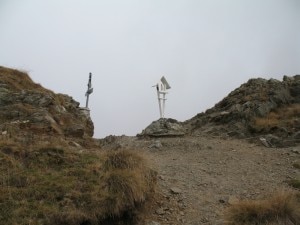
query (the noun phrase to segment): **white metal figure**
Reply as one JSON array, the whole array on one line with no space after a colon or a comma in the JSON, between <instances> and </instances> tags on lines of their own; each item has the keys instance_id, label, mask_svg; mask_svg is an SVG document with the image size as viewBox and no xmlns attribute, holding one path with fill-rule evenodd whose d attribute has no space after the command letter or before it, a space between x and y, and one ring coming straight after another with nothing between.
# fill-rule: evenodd
<instances>
[{"instance_id":1,"label":"white metal figure","mask_svg":"<svg viewBox=\"0 0 300 225\"><path fill-rule=\"evenodd\" d=\"M158 83L153 87L156 87L157 91L158 101L159 104L160 118L164 118L165 107L166 95L168 93L167 90L171 88L164 76L163 76Z\"/></svg>"}]
</instances>

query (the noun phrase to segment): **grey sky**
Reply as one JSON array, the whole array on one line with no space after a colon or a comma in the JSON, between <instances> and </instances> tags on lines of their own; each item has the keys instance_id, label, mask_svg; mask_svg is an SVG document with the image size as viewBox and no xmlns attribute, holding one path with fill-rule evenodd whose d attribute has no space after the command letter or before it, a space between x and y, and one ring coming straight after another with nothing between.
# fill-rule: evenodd
<instances>
[{"instance_id":1,"label":"grey sky","mask_svg":"<svg viewBox=\"0 0 300 225\"><path fill-rule=\"evenodd\" d=\"M84 106L89 71L93 73L94 92L90 98L91 115L95 125L95 137L103 137L110 134L121 135L135 135L151 122L159 118L159 112L155 89L151 87L164 75L172 87L167 97L166 116L183 121L211 107L239 85L254 77L276 78L281 79L283 75L300 74L300 0L294 0L81 0L0 0L0 65L11 67L27 71L35 82L41 83L44 87L72 96Z\"/></svg>"}]
</instances>

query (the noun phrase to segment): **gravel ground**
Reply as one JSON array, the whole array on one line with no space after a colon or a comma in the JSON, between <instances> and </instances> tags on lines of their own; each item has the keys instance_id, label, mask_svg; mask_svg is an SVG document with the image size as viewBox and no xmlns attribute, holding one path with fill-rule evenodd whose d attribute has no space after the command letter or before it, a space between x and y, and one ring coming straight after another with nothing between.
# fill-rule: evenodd
<instances>
[{"instance_id":1,"label":"gravel ground","mask_svg":"<svg viewBox=\"0 0 300 225\"><path fill-rule=\"evenodd\" d=\"M141 139L123 136L118 140L120 147L141 149L149 159L150 163L157 170L159 178L157 191L158 195L156 200L147 211L143 224L152 225L178 224L193 225L198 225L202 224L211 225L223 224L223 212L226 207L239 199L255 199L265 197L279 190L285 190L289 188L285 182L290 179L300 178L300 170L293 167L293 163L300 163L300 146L289 148L266 148L260 144L250 143L245 140L228 139L213 137L185 137L177 138Z\"/></svg>"}]
</instances>

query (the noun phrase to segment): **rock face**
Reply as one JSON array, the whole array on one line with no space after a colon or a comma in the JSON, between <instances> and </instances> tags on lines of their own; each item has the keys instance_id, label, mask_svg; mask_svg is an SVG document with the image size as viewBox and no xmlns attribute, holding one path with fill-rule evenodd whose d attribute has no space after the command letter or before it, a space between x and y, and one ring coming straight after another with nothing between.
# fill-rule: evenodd
<instances>
[{"instance_id":1,"label":"rock face","mask_svg":"<svg viewBox=\"0 0 300 225\"><path fill-rule=\"evenodd\" d=\"M141 134L137 135L140 136L161 137L172 136L183 136L185 133L184 127L176 120L172 119L160 119L158 120L153 122L147 127L143 130Z\"/></svg>"},{"instance_id":2,"label":"rock face","mask_svg":"<svg viewBox=\"0 0 300 225\"><path fill-rule=\"evenodd\" d=\"M198 114L193 118L183 123L191 133L207 133L215 135L223 135L239 137L241 138L272 134L273 136L272 140L278 137L277 143L281 146L285 146L291 144L293 145L300 141L295 138L296 134L300 129L300 75L292 77L284 76L283 81L273 79L267 80L261 78L255 79L250 79L249 81L233 91L226 97L212 108L203 113Z\"/></svg>"},{"instance_id":3,"label":"rock face","mask_svg":"<svg viewBox=\"0 0 300 225\"><path fill-rule=\"evenodd\" d=\"M74 100L69 96L61 94L56 94L51 91L44 88L40 85L33 82L27 74L16 70L0 67L0 131L6 131L12 135L17 132L24 132L28 131L41 134L46 134L61 135L75 137L93 136L93 132L94 128L93 123L90 118L79 105L79 103Z\"/></svg>"}]
</instances>

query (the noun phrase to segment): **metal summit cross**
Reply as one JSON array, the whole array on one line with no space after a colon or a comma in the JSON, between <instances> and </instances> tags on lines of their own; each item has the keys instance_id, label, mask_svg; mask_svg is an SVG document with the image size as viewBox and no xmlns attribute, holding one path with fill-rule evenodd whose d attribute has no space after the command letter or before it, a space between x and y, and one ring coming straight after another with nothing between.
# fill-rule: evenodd
<instances>
[{"instance_id":1,"label":"metal summit cross","mask_svg":"<svg viewBox=\"0 0 300 225\"><path fill-rule=\"evenodd\" d=\"M88 86L87 84L88 88L85 95L86 97L86 108L88 108L89 98L89 96L92 92L93 94L92 82L91 84L92 77L92 73L89 73L89 77Z\"/></svg>"},{"instance_id":2,"label":"metal summit cross","mask_svg":"<svg viewBox=\"0 0 300 225\"><path fill-rule=\"evenodd\" d=\"M165 107L166 95L168 93L167 90L171 88L164 76L163 76L157 84L152 87L156 87L157 91L158 101L159 104L160 118L164 118Z\"/></svg>"}]
</instances>

